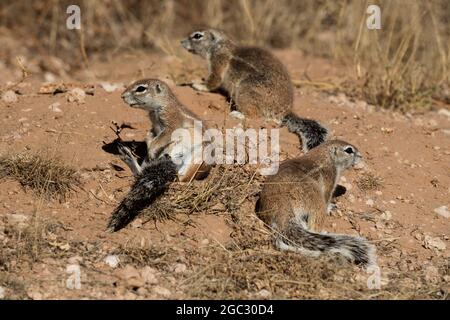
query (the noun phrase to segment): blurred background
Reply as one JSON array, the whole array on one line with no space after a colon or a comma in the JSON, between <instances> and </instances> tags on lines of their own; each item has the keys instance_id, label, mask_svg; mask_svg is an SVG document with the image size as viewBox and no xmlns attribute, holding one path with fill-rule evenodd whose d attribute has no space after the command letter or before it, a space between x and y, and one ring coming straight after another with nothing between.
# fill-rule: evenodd
<instances>
[{"instance_id":1,"label":"blurred background","mask_svg":"<svg viewBox=\"0 0 450 320\"><path fill-rule=\"evenodd\" d=\"M350 68L349 79L343 79L338 87L347 94L361 97L370 103L387 108L404 110L430 108L437 101L449 103L450 63L450 0L383 0L375 1L353 0L200 0L101 0L67 1L49 0L33 1L1 0L0 8L0 68L19 67L18 56L30 72L38 73L57 68L57 74L67 74L76 69L87 68L93 59L106 59L112 55L137 49L177 55L180 49L179 40L196 26L208 26L221 28L243 44L258 45L275 49L292 49L301 50L307 54L329 59ZM67 7L76 3L81 9L81 30L70 30L66 29ZM368 4L377 4L381 9L381 30L369 30L366 26Z\"/></svg>"}]
</instances>

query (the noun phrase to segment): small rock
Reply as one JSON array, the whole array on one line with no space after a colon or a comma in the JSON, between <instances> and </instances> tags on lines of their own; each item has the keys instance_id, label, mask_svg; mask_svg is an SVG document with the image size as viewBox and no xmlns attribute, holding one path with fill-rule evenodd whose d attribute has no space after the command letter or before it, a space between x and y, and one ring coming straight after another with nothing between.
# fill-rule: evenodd
<instances>
[{"instance_id":1,"label":"small rock","mask_svg":"<svg viewBox=\"0 0 450 320\"><path fill-rule=\"evenodd\" d=\"M83 260L84 259L80 256L74 256L68 259L68 263L73 264L78 264L82 262Z\"/></svg>"},{"instance_id":2,"label":"small rock","mask_svg":"<svg viewBox=\"0 0 450 320\"><path fill-rule=\"evenodd\" d=\"M108 255L104 260L105 263L112 268L116 268L119 265L120 261L119 257L116 255Z\"/></svg>"},{"instance_id":3,"label":"small rock","mask_svg":"<svg viewBox=\"0 0 450 320\"><path fill-rule=\"evenodd\" d=\"M162 296L166 298L170 297L171 293L169 289L159 286L155 286L153 289L153 293L154 293L158 295Z\"/></svg>"},{"instance_id":4,"label":"small rock","mask_svg":"<svg viewBox=\"0 0 450 320\"><path fill-rule=\"evenodd\" d=\"M143 280L148 284L157 284L158 282L158 280L156 276L157 271L155 269L148 266L146 266L140 270L140 273Z\"/></svg>"},{"instance_id":5,"label":"small rock","mask_svg":"<svg viewBox=\"0 0 450 320\"><path fill-rule=\"evenodd\" d=\"M366 206L367 205L372 207L374 205L374 201L372 199L368 199L366 202Z\"/></svg>"},{"instance_id":6,"label":"small rock","mask_svg":"<svg viewBox=\"0 0 450 320\"><path fill-rule=\"evenodd\" d=\"M29 289L27 292L28 297L34 300L41 300L43 299L43 295L41 293L34 289Z\"/></svg>"},{"instance_id":7,"label":"small rock","mask_svg":"<svg viewBox=\"0 0 450 320\"><path fill-rule=\"evenodd\" d=\"M353 167L353 168L357 170L361 170L365 168L366 166L364 162L362 161L358 163Z\"/></svg>"},{"instance_id":8,"label":"small rock","mask_svg":"<svg viewBox=\"0 0 450 320\"><path fill-rule=\"evenodd\" d=\"M260 290L256 295L258 295L256 296L262 299L267 299L271 298L272 294L271 292L265 289Z\"/></svg>"},{"instance_id":9,"label":"small rock","mask_svg":"<svg viewBox=\"0 0 450 320\"><path fill-rule=\"evenodd\" d=\"M29 217L22 214L8 214L7 216L8 222L9 224L17 226L19 228L24 228L27 226L27 222L29 219Z\"/></svg>"},{"instance_id":10,"label":"small rock","mask_svg":"<svg viewBox=\"0 0 450 320\"><path fill-rule=\"evenodd\" d=\"M7 291L2 287L0 285L0 299L4 299L6 294L5 292Z\"/></svg>"},{"instance_id":11,"label":"small rock","mask_svg":"<svg viewBox=\"0 0 450 320\"><path fill-rule=\"evenodd\" d=\"M229 114L230 116L240 120L244 120L245 119L245 115L240 112L235 110L235 111L230 112Z\"/></svg>"},{"instance_id":12,"label":"small rock","mask_svg":"<svg viewBox=\"0 0 450 320\"><path fill-rule=\"evenodd\" d=\"M17 94L12 90L7 90L9 91L5 91L2 96L2 100L6 103L14 103L18 101Z\"/></svg>"},{"instance_id":13,"label":"small rock","mask_svg":"<svg viewBox=\"0 0 450 320\"><path fill-rule=\"evenodd\" d=\"M59 107L62 105L58 102L56 102L52 104L49 107L49 109L53 112L61 113L62 111Z\"/></svg>"},{"instance_id":14,"label":"small rock","mask_svg":"<svg viewBox=\"0 0 450 320\"><path fill-rule=\"evenodd\" d=\"M450 110L448 110L443 108L439 110L438 113L438 114L443 115L449 117L450 117Z\"/></svg>"},{"instance_id":15,"label":"small rock","mask_svg":"<svg viewBox=\"0 0 450 320\"><path fill-rule=\"evenodd\" d=\"M218 203L211 207L210 210L213 211L220 211L218 212L226 211L226 207L225 206L222 202L218 202Z\"/></svg>"},{"instance_id":16,"label":"small rock","mask_svg":"<svg viewBox=\"0 0 450 320\"><path fill-rule=\"evenodd\" d=\"M142 287L145 285L145 281L142 279L141 275L138 270L134 267L130 265L126 265L124 269L120 270L119 276L124 280L125 280L126 284L131 287Z\"/></svg>"},{"instance_id":17,"label":"small rock","mask_svg":"<svg viewBox=\"0 0 450 320\"><path fill-rule=\"evenodd\" d=\"M66 97L68 102L75 102L81 104L85 103L85 97L86 95L84 90L80 88L74 88L68 92Z\"/></svg>"},{"instance_id":18,"label":"small rock","mask_svg":"<svg viewBox=\"0 0 450 320\"><path fill-rule=\"evenodd\" d=\"M143 224L143 223L142 219L138 218L136 219L131 223L131 227L136 228L141 228Z\"/></svg>"},{"instance_id":19,"label":"small rock","mask_svg":"<svg viewBox=\"0 0 450 320\"><path fill-rule=\"evenodd\" d=\"M100 85L106 92L110 93L115 91L123 87L123 84L115 84L104 82L102 83L100 83Z\"/></svg>"},{"instance_id":20,"label":"small rock","mask_svg":"<svg viewBox=\"0 0 450 320\"><path fill-rule=\"evenodd\" d=\"M440 251L444 250L446 249L446 245L440 238L436 237L434 238L430 236L426 235L424 238L423 245L428 249L436 249Z\"/></svg>"},{"instance_id":21,"label":"small rock","mask_svg":"<svg viewBox=\"0 0 450 320\"><path fill-rule=\"evenodd\" d=\"M210 243L209 239L205 239L207 238L203 239L200 243L200 244L205 246L209 244Z\"/></svg>"},{"instance_id":22,"label":"small rock","mask_svg":"<svg viewBox=\"0 0 450 320\"><path fill-rule=\"evenodd\" d=\"M435 266L431 265L430 265L425 268L425 280L428 282L432 283L436 283L438 282L440 278L439 271Z\"/></svg>"},{"instance_id":23,"label":"small rock","mask_svg":"<svg viewBox=\"0 0 450 320\"><path fill-rule=\"evenodd\" d=\"M439 207L435 209L434 208L434 212L446 218L450 218L450 211L449 211L447 206L443 206Z\"/></svg>"},{"instance_id":24,"label":"small rock","mask_svg":"<svg viewBox=\"0 0 450 320\"><path fill-rule=\"evenodd\" d=\"M351 203L355 203L356 199L354 195L353 194L349 194L348 197L349 202ZM348 185L344 185L345 189L346 187L348 191L349 190Z\"/></svg>"},{"instance_id":25,"label":"small rock","mask_svg":"<svg viewBox=\"0 0 450 320\"><path fill-rule=\"evenodd\" d=\"M45 82L52 83L56 81L56 77L53 73L49 72L45 72L44 74L44 78Z\"/></svg>"},{"instance_id":26,"label":"small rock","mask_svg":"<svg viewBox=\"0 0 450 320\"><path fill-rule=\"evenodd\" d=\"M134 293L130 291L128 291L124 294L123 299L124 300L135 300L137 297L138 296Z\"/></svg>"},{"instance_id":27,"label":"small rock","mask_svg":"<svg viewBox=\"0 0 450 320\"><path fill-rule=\"evenodd\" d=\"M186 272L187 268L186 264L178 263L174 265L173 269L175 273L182 273Z\"/></svg>"},{"instance_id":28,"label":"small rock","mask_svg":"<svg viewBox=\"0 0 450 320\"><path fill-rule=\"evenodd\" d=\"M146 288L141 287L137 289L136 292L139 296L145 296L148 292Z\"/></svg>"},{"instance_id":29,"label":"small rock","mask_svg":"<svg viewBox=\"0 0 450 320\"><path fill-rule=\"evenodd\" d=\"M392 219L392 213L390 211L386 211L384 212L380 215L380 217L383 221L384 220L388 221Z\"/></svg>"}]
</instances>

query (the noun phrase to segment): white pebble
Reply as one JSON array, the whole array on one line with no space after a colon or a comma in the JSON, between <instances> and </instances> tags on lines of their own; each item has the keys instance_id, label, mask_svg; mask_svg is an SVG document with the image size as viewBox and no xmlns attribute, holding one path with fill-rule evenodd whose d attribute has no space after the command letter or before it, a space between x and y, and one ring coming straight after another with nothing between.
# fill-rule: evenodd
<instances>
[{"instance_id":1,"label":"white pebble","mask_svg":"<svg viewBox=\"0 0 450 320\"><path fill-rule=\"evenodd\" d=\"M18 99L16 93L12 90L7 90L9 91L4 92L2 96L2 100L6 103L14 103L18 101Z\"/></svg>"},{"instance_id":2,"label":"white pebble","mask_svg":"<svg viewBox=\"0 0 450 320\"><path fill-rule=\"evenodd\" d=\"M59 113L63 111L58 107L62 105L58 102L56 102L52 104L49 107L49 108L51 111Z\"/></svg>"},{"instance_id":3,"label":"white pebble","mask_svg":"<svg viewBox=\"0 0 450 320\"><path fill-rule=\"evenodd\" d=\"M230 112L229 116L230 114L230 116L240 120L244 120L245 118L245 116L240 112L235 110L235 111Z\"/></svg>"},{"instance_id":4,"label":"white pebble","mask_svg":"<svg viewBox=\"0 0 450 320\"><path fill-rule=\"evenodd\" d=\"M271 298L272 294L271 292L265 289L260 290L256 295L260 298L263 299L267 299Z\"/></svg>"},{"instance_id":5,"label":"white pebble","mask_svg":"<svg viewBox=\"0 0 450 320\"><path fill-rule=\"evenodd\" d=\"M119 265L120 261L119 257L115 255L108 255L104 260L105 263L109 266L113 268L115 268Z\"/></svg>"},{"instance_id":6,"label":"white pebble","mask_svg":"<svg viewBox=\"0 0 450 320\"><path fill-rule=\"evenodd\" d=\"M443 206L439 207L435 209L434 208L434 212L446 218L450 218L450 211L449 211L447 206Z\"/></svg>"},{"instance_id":7,"label":"white pebble","mask_svg":"<svg viewBox=\"0 0 450 320\"><path fill-rule=\"evenodd\" d=\"M74 102L82 104L85 102L85 97L86 95L83 89L79 88L74 88L68 92L67 95L67 101L70 102Z\"/></svg>"},{"instance_id":8,"label":"white pebble","mask_svg":"<svg viewBox=\"0 0 450 320\"><path fill-rule=\"evenodd\" d=\"M123 84L119 83L112 83L102 82L104 83L100 83L100 85L106 92L110 93L116 91L118 89L123 88Z\"/></svg>"},{"instance_id":9,"label":"white pebble","mask_svg":"<svg viewBox=\"0 0 450 320\"><path fill-rule=\"evenodd\" d=\"M158 295L168 298L171 294L171 292L167 289L163 287L159 286L155 286L153 289L153 292Z\"/></svg>"},{"instance_id":10,"label":"white pebble","mask_svg":"<svg viewBox=\"0 0 450 320\"><path fill-rule=\"evenodd\" d=\"M443 108L439 110L438 113L438 114L443 115L449 117L450 117L450 111L446 109Z\"/></svg>"}]
</instances>

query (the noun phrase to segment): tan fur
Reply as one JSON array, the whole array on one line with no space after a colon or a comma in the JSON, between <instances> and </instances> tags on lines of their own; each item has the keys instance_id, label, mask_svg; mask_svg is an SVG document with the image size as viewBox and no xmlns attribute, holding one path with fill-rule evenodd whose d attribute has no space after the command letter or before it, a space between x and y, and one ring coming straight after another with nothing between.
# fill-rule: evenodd
<instances>
[{"instance_id":1,"label":"tan fur","mask_svg":"<svg viewBox=\"0 0 450 320\"><path fill-rule=\"evenodd\" d=\"M149 159L155 159L164 154L172 155L180 145L172 141L172 133L178 129L187 129L193 138L195 129L194 125L194 121L201 121L198 117L187 109L181 104L167 85L162 81L155 79L144 79L136 82L129 86L122 95L123 98L130 106L140 108L148 112L152 124L152 128L149 132L146 138ZM190 163L182 175L179 171L178 179L183 182L194 179L202 179L207 175L211 167L203 163L199 164ZM140 86L147 88L143 93L138 92ZM200 135L204 132L199 132ZM202 146L205 147L205 142ZM204 123L203 130L205 130Z\"/></svg>"},{"instance_id":2,"label":"tan fur","mask_svg":"<svg viewBox=\"0 0 450 320\"><path fill-rule=\"evenodd\" d=\"M334 189L342 171L352 166L360 160L361 156L355 147L343 141L331 140L313 149L300 158L291 159L281 163L277 174L268 178L265 182L261 192L258 207L258 216L269 226L276 225L278 230L283 230L292 219L300 219L301 215L308 215L308 230L315 231L321 230ZM354 150L354 154L348 154L345 149L350 147Z\"/></svg>"},{"instance_id":3,"label":"tan fur","mask_svg":"<svg viewBox=\"0 0 450 320\"><path fill-rule=\"evenodd\" d=\"M222 32L214 29L198 30L202 35L201 39L195 39L196 31L182 41L182 45L189 51L199 55L206 59L208 63L209 74L205 84L207 89L211 91L219 89L225 90L236 104L239 111L250 116L262 116L268 119L279 121L293 108L293 87L288 72L282 63L268 51L263 48L238 46Z\"/></svg>"}]
</instances>

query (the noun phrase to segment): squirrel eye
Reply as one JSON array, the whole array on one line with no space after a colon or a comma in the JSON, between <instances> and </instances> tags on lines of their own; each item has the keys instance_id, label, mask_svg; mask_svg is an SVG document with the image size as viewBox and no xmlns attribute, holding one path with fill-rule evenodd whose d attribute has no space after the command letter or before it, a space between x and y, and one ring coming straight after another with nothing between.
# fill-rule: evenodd
<instances>
[{"instance_id":1,"label":"squirrel eye","mask_svg":"<svg viewBox=\"0 0 450 320\"><path fill-rule=\"evenodd\" d=\"M147 88L144 86L139 86L134 90L137 92L145 92Z\"/></svg>"},{"instance_id":2,"label":"squirrel eye","mask_svg":"<svg viewBox=\"0 0 450 320\"><path fill-rule=\"evenodd\" d=\"M200 33L196 33L191 37L194 39L198 40L202 38L204 36Z\"/></svg>"},{"instance_id":3,"label":"squirrel eye","mask_svg":"<svg viewBox=\"0 0 450 320\"><path fill-rule=\"evenodd\" d=\"M345 152L349 154L353 154L354 153L354 149L351 147L346 147L344 150Z\"/></svg>"}]
</instances>

